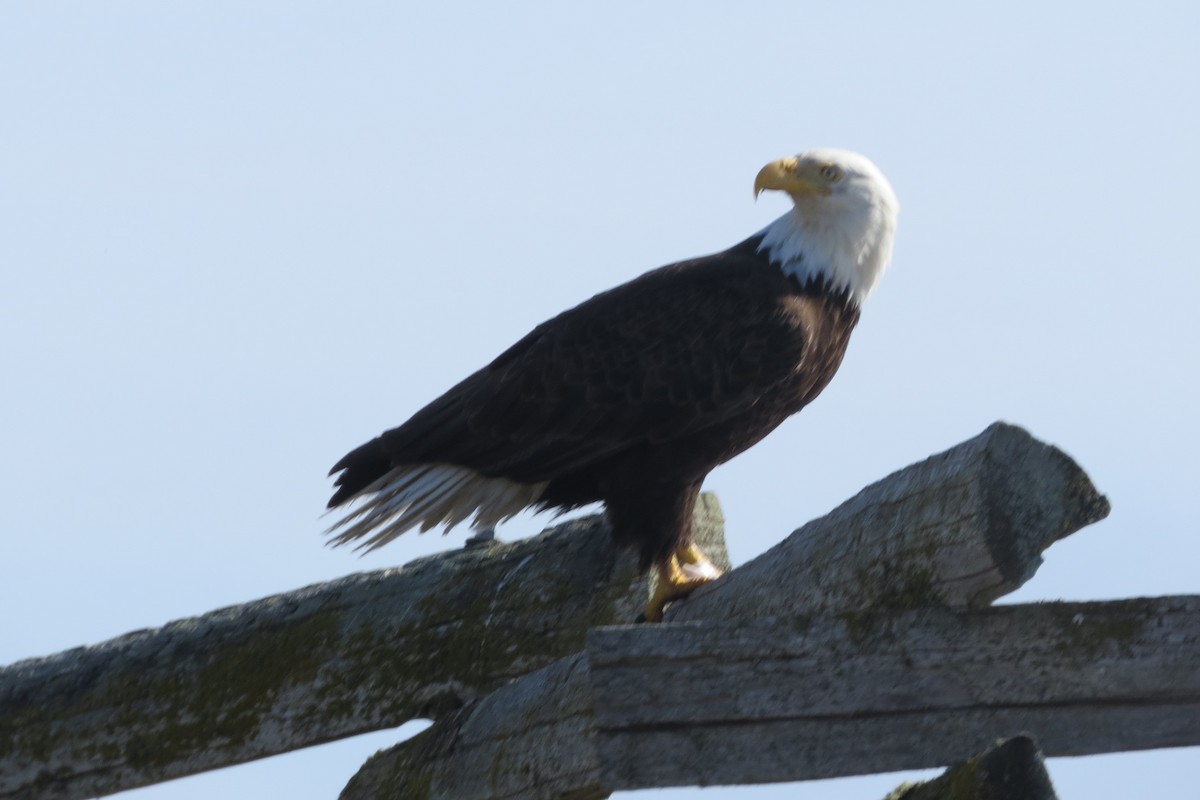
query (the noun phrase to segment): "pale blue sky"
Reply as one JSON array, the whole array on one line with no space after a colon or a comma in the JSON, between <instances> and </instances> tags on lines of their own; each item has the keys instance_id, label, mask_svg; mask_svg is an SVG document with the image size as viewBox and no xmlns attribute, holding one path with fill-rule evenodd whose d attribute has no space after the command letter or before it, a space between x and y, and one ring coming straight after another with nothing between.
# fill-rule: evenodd
<instances>
[{"instance_id":1,"label":"pale blue sky","mask_svg":"<svg viewBox=\"0 0 1200 800\"><path fill-rule=\"evenodd\" d=\"M546 317L661 263L722 249L766 225L787 207L778 196L752 202L751 181L762 163L815 145L866 152L891 178L903 207L894 264L868 305L839 377L813 406L707 481L724 505L733 560L741 563L882 475L1007 419L1072 452L1114 502L1112 518L1050 549L1043 571L1013 599L1102 598L1200 591L1197 509L1197 223L1200 218L1200 6L1190 3L1094 4L655 3L483 4L143 2L41 3L12 0L0 6L0 374L4 375L0 476L0 664L460 545L464 535L407 537L365 559L322 547L326 469L346 450L404 418ZM369 753L399 738L390 731L141 791L148 800L257 796L331 798ZM1152 774L1158 799L1194 799L1196 749L1050 762L1061 797L1140 796ZM646 797L876 799L902 779L896 775L755 789L664 790ZM541 529L537 518L501 529L505 539Z\"/></svg>"}]
</instances>

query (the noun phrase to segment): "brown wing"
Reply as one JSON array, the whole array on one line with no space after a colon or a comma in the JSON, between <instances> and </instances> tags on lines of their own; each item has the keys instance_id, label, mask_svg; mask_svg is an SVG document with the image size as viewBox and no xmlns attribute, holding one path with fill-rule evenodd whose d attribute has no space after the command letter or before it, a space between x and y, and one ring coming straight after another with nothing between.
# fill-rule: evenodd
<instances>
[{"instance_id":1,"label":"brown wing","mask_svg":"<svg viewBox=\"0 0 1200 800\"><path fill-rule=\"evenodd\" d=\"M396 465L438 463L467 466L485 475L529 483L545 481L584 468L638 443L667 441L696 432L748 410L768 390L795 370L805 347L804 332L781 308L790 287L780 271L748 251L725 253L665 267L595 297L539 326L497 359L456 386L401 425L345 457L333 471L346 468L331 506L349 497Z\"/></svg>"}]
</instances>

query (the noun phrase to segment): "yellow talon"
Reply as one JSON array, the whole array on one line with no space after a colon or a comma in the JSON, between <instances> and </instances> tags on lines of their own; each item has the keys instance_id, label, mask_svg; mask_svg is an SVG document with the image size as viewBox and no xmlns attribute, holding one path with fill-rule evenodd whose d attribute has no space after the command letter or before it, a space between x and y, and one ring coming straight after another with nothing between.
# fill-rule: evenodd
<instances>
[{"instance_id":1,"label":"yellow talon","mask_svg":"<svg viewBox=\"0 0 1200 800\"><path fill-rule=\"evenodd\" d=\"M711 582L721 576L720 572L695 545L689 544L673 553L667 563L658 567L658 581L653 594L646 608L645 617L648 622L658 622L662 620L665 607L668 603L686 596L703 584Z\"/></svg>"}]
</instances>

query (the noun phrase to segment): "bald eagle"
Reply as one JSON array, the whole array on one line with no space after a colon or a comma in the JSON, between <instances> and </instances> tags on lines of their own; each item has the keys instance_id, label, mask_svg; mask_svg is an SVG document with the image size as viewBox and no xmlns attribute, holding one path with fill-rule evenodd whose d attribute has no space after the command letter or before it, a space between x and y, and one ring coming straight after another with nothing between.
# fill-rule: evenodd
<instances>
[{"instance_id":1,"label":"bald eagle","mask_svg":"<svg viewBox=\"0 0 1200 800\"><path fill-rule=\"evenodd\" d=\"M566 510L602 501L616 543L637 550L642 569L659 571L659 588L646 610L647 620L660 621L665 605L720 574L691 542L691 515L703 481L711 470L752 446L819 395L838 369L862 305L890 261L899 203L884 175L866 157L842 150L821 149L774 161L757 173L755 194L776 189L791 195L794 208L758 233L723 252L662 267L594 297L544 323L400 425L346 454L329 472L339 474L329 508L358 504L330 529L333 543L375 549L414 527L452 526L472 517L476 527L491 526L527 508Z\"/></svg>"}]
</instances>

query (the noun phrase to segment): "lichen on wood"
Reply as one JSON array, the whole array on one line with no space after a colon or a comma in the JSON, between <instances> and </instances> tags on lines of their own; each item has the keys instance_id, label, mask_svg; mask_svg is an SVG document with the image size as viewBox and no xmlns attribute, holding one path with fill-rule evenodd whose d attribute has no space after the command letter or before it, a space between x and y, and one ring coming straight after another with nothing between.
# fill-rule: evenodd
<instances>
[{"instance_id":1,"label":"lichen on wood","mask_svg":"<svg viewBox=\"0 0 1200 800\"><path fill-rule=\"evenodd\" d=\"M901 785L883 800L1058 800L1036 740L1028 734L1021 734L998 742L983 752L950 767L940 776L928 781Z\"/></svg>"},{"instance_id":2,"label":"lichen on wood","mask_svg":"<svg viewBox=\"0 0 1200 800\"><path fill-rule=\"evenodd\" d=\"M443 716L507 681L581 649L589 626L634 620L649 596L646 580L637 575L635 558L614 548L605 521L598 515L560 525L536 537L508 544L492 542L414 561L402 567L357 575L123 636L99 645L0 668L0 797L77 798L96 796L403 723L411 719ZM726 558L719 505L704 495L696 513L697 536L719 558Z\"/></svg>"}]
</instances>

